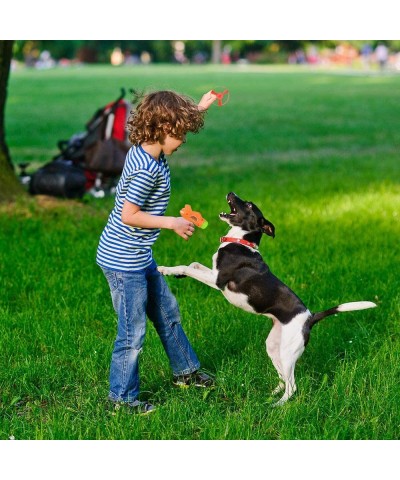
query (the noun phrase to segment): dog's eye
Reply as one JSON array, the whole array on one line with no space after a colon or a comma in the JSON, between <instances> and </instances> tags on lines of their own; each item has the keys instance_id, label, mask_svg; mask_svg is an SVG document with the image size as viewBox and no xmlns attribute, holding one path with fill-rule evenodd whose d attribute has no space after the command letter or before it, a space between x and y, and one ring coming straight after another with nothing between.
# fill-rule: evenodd
<instances>
[{"instance_id":1,"label":"dog's eye","mask_svg":"<svg viewBox=\"0 0 400 480\"><path fill-rule=\"evenodd\" d=\"M248 202L246 202L246 206L251 209L252 209L252 205L253 207L252 203Z\"/></svg>"}]
</instances>

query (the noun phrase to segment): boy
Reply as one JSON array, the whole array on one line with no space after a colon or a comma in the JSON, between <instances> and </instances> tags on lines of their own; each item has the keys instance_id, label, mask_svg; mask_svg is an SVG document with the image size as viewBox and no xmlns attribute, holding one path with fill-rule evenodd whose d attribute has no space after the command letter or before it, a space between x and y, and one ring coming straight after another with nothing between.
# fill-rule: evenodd
<instances>
[{"instance_id":1,"label":"boy","mask_svg":"<svg viewBox=\"0 0 400 480\"><path fill-rule=\"evenodd\" d=\"M188 97L169 91L159 91L145 95L128 121L129 139L133 145L127 155L124 168L116 190L115 205L100 238L96 259L109 283L113 305L118 317L118 329L111 360L109 400L117 404L123 403L133 413L146 414L154 411L155 407L147 402L139 401L139 354L144 341L147 315L154 325L169 359L173 374L173 383L179 385L213 386L213 379L199 369L200 363L182 328L177 302L157 268L150 249L158 237L161 228L170 229L187 241L193 233L194 225L181 217L164 217L170 196L170 171L165 155L171 155L184 143L188 132L197 133L204 126L204 113L217 97L210 92L204 94L198 106Z\"/></svg>"}]
</instances>

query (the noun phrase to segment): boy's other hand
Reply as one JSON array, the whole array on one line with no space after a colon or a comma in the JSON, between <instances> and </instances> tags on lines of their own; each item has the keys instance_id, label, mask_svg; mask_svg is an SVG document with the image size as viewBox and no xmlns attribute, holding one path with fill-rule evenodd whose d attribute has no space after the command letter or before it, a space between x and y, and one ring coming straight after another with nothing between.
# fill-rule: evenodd
<instances>
[{"instance_id":1,"label":"boy's other hand","mask_svg":"<svg viewBox=\"0 0 400 480\"><path fill-rule=\"evenodd\" d=\"M198 109L201 111L203 111L207 110L212 103L217 99L217 96L211 92L213 91L211 89L210 91L204 94L198 105Z\"/></svg>"}]
</instances>

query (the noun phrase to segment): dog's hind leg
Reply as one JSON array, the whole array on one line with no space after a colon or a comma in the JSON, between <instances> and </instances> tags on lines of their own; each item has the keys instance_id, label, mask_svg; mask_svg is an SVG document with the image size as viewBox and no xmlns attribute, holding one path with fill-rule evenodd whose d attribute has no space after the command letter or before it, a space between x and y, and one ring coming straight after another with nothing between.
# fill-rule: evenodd
<instances>
[{"instance_id":1,"label":"dog's hind leg","mask_svg":"<svg viewBox=\"0 0 400 480\"><path fill-rule=\"evenodd\" d=\"M281 324L275 318L274 321L273 326L266 340L266 347L267 353L271 360L274 366L277 371L280 381L278 386L273 390L272 394L274 395L278 393L285 388L285 383L283 379L282 373L282 366L280 360L280 358L281 328L282 330Z\"/></svg>"},{"instance_id":2,"label":"dog's hind leg","mask_svg":"<svg viewBox=\"0 0 400 480\"><path fill-rule=\"evenodd\" d=\"M305 347L304 342L304 337L302 331L304 321L308 318L308 314L300 314L289 323L289 324L282 326L280 350L280 362L282 369L281 373L285 384L285 392L279 401L274 404L274 406L279 406L284 404L296 391L295 374L294 376L295 366L297 361L304 351Z\"/></svg>"},{"instance_id":3,"label":"dog's hind leg","mask_svg":"<svg viewBox=\"0 0 400 480\"><path fill-rule=\"evenodd\" d=\"M285 391L281 399L273 405L278 406L283 405L296 391L297 387L296 386L294 372L296 362L303 352L304 350L304 341L300 331L296 338L291 338L289 342L284 338L284 334L282 334L282 341L280 354L280 358L282 369L282 376L285 383Z\"/></svg>"}]
</instances>

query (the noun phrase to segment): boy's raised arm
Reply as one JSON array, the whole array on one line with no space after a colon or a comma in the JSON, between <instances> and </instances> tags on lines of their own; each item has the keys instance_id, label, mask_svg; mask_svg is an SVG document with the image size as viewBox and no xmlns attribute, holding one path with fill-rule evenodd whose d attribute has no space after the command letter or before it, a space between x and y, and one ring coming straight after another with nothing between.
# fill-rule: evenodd
<instances>
[{"instance_id":1,"label":"boy's raised arm","mask_svg":"<svg viewBox=\"0 0 400 480\"><path fill-rule=\"evenodd\" d=\"M211 104L217 99L217 96L211 92L213 91L211 89L210 91L204 94L198 105L198 107L200 111L204 111L208 109Z\"/></svg>"}]
</instances>

